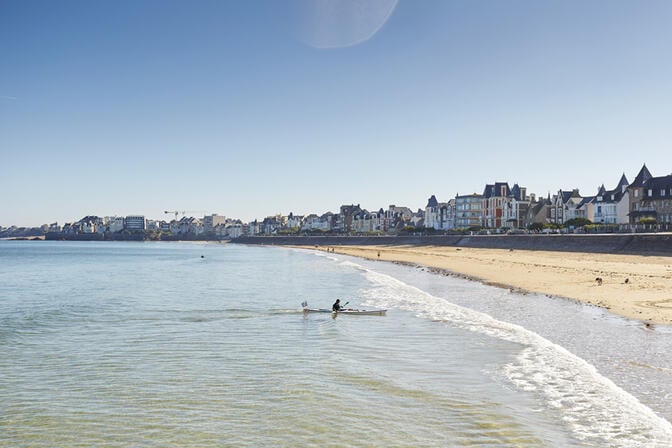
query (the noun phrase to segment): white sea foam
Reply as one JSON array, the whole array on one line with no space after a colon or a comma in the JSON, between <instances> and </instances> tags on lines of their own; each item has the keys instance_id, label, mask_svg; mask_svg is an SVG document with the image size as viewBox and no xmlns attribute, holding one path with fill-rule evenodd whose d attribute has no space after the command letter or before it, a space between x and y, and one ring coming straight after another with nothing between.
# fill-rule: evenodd
<instances>
[{"instance_id":1,"label":"white sea foam","mask_svg":"<svg viewBox=\"0 0 672 448\"><path fill-rule=\"evenodd\" d=\"M672 425L600 373L590 364L558 345L523 327L497 320L486 314L453 304L444 299L436 297L387 275L367 270L366 275L373 287L361 292L369 306L400 309L414 312L418 317L445 322L464 329L522 345L521 350L515 361L501 367L503 375L519 389L534 394L549 408L558 412L565 424L579 440L599 446L624 447L672 447Z\"/></svg>"}]
</instances>

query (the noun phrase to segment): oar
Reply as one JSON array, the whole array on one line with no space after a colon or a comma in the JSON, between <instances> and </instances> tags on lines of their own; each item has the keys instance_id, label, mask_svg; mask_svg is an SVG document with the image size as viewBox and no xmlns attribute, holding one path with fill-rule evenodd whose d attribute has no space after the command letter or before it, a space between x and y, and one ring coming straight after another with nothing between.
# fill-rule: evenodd
<instances>
[{"instance_id":1,"label":"oar","mask_svg":"<svg viewBox=\"0 0 672 448\"><path fill-rule=\"evenodd\" d=\"M345 309L345 306L350 302L348 301L346 302L342 305L341 306L341 310Z\"/></svg>"}]
</instances>

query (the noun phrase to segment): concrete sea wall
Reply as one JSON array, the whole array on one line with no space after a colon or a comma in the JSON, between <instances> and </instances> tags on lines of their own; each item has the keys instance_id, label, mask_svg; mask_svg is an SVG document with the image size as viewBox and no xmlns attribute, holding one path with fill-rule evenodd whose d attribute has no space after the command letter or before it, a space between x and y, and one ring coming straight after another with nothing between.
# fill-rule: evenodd
<instances>
[{"instance_id":1,"label":"concrete sea wall","mask_svg":"<svg viewBox=\"0 0 672 448\"><path fill-rule=\"evenodd\" d=\"M466 236L456 235L434 236L280 236L265 236L243 237L233 240L232 243L274 245L325 246L352 245L429 245L480 248L557 251L646 255L672 256L672 234L615 234L593 235L480 235Z\"/></svg>"}]
</instances>

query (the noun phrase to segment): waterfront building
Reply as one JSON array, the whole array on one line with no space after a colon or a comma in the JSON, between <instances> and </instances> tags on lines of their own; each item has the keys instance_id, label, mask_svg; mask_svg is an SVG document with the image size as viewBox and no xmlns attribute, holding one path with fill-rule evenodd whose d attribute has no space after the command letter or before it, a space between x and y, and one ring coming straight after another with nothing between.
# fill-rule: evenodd
<instances>
[{"instance_id":1,"label":"waterfront building","mask_svg":"<svg viewBox=\"0 0 672 448\"><path fill-rule=\"evenodd\" d=\"M633 182L628 188L630 194L629 199L630 205L629 222L634 225L647 218L653 219L660 224L668 224L672 223L672 175L660 177L653 177L646 166L644 165Z\"/></svg>"},{"instance_id":2,"label":"waterfront building","mask_svg":"<svg viewBox=\"0 0 672 448\"><path fill-rule=\"evenodd\" d=\"M113 216L108 216L104 218L106 230L113 233L120 232L125 228L125 220L123 217Z\"/></svg>"},{"instance_id":3,"label":"waterfront building","mask_svg":"<svg viewBox=\"0 0 672 448\"><path fill-rule=\"evenodd\" d=\"M593 219L587 218L595 223L612 224L627 224L629 221L628 215L630 205L628 188L629 184L624 173L617 186L612 190L607 190L603 185L599 188L594 200L594 214Z\"/></svg>"},{"instance_id":4,"label":"waterfront building","mask_svg":"<svg viewBox=\"0 0 672 448\"><path fill-rule=\"evenodd\" d=\"M178 221L174 220L169 224L170 232L175 235L181 234L184 235L199 235L204 232L204 228L201 220L197 218L191 217L183 217Z\"/></svg>"},{"instance_id":5,"label":"waterfront building","mask_svg":"<svg viewBox=\"0 0 672 448\"><path fill-rule=\"evenodd\" d=\"M361 210L354 214L352 224L352 231L360 233L370 233L377 230L377 213L371 213L364 209L365 210Z\"/></svg>"},{"instance_id":6,"label":"waterfront building","mask_svg":"<svg viewBox=\"0 0 672 448\"><path fill-rule=\"evenodd\" d=\"M130 230L146 230L146 221L144 216L140 215L130 215L125 217L125 229Z\"/></svg>"},{"instance_id":7,"label":"waterfront building","mask_svg":"<svg viewBox=\"0 0 672 448\"><path fill-rule=\"evenodd\" d=\"M217 229L224 228L224 234L218 236L223 236L232 239L238 238L244 235L244 225L240 221L224 225L217 226Z\"/></svg>"},{"instance_id":8,"label":"waterfront building","mask_svg":"<svg viewBox=\"0 0 672 448\"><path fill-rule=\"evenodd\" d=\"M60 233L62 230L62 226L60 226L57 222L53 222L55 223L50 224L48 228L48 232L53 233ZM0 225L0 232L2 232L4 230Z\"/></svg>"},{"instance_id":9,"label":"waterfront building","mask_svg":"<svg viewBox=\"0 0 672 448\"><path fill-rule=\"evenodd\" d=\"M248 223L243 229L245 235L249 236L253 236L261 234L261 222L260 224L256 218L254 221Z\"/></svg>"},{"instance_id":10,"label":"waterfront building","mask_svg":"<svg viewBox=\"0 0 672 448\"><path fill-rule=\"evenodd\" d=\"M221 225L226 225L226 218L227 217L215 214L211 214L213 215L208 215L204 216L203 221L203 227L205 232L210 232L214 231L215 227Z\"/></svg>"},{"instance_id":11,"label":"waterfront building","mask_svg":"<svg viewBox=\"0 0 672 448\"><path fill-rule=\"evenodd\" d=\"M265 235L271 235L276 234L278 230L282 228L282 221L280 216L271 216L264 218L261 224L261 232Z\"/></svg>"},{"instance_id":12,"label":"waterfront building","mask_svg":"<svg viewBox=\"0 0 672 448\"><path fill-rule=\"evenodd\" d=\"M384 219L386 231L393 231L402 229L407 226L413 225L413 220L414 214L409 207L390 205L387 211L384 212Z\"/></svg>"},{"instance_id":13,"label":"waterfront building","mask_svg":"<svg viewBox=\"0 0 672 448\"><path fill-rule=\"evenodd\" d=\"M525 227L525 219L529 205L529 199L526 195L526 188L521 187L516 183L511 189L507 182L497 182L493 184L486 184L482 197L481 220L484 227L497 229L502 228L516 228Z\"/></svg>"},{"instance_id":14,"label":"waterfront building","mask_svg":"<svg viewBox=\"0 0 672 448\"><path fill-rule=\"evenodd\" d=\"M478 227L482 226L482 195L474 193L470 195L457 195L455 198L455 228L463 228Z\"/></svg>"},{"instance_id":15,"label":"waterfront building","mask_svg":"<svg viewBox=\"0 0 672 448\"><path fill-rule=\"evenodd\" d=\"M452 198L448 203L440 202L439 203L434 194L429 199L424 212L424 227L439 230L448 230L454 227L454 201Z\"/></svg>"},{"instance_id":16,"label":"waterfront building","mask_svg":"<svg viewBox=\"0 0 672 448\"><path fill-rule=\"evenodd\" d=\"M585 218L584 214L585 210L580 209L579 207L583 200L578 188L572 190L559 190L557 194L554 197L552 206L550 219L552 223L559 225L563 225L566 221L577 218Z\"/></svg>"},{"instance_id":17,"label":"waterfront building","mask_svg":"<svg viewBox=\"0 0 672 448\"><path fill-rule=\"evenodd\" d=\"M330 224L331 218L329 217L328 219L321 217L316 214L308 214L304 219L301 225L301 230L304 231L309 232L317 230L325 232L330 230Z\"/></svg>"},{"instance_id":18,"label":"waterfront building","mask_svg":"<svg viewBox=\"0 0 672 448\"><path fill-rule=\"evenodd\" d=\"M541 198L537 200L534 194L530 194L530 203L526 215L525 222L527 227L533 224L547 224L551 223L551 218L552 201L549 192L547 198Z\"/></svg>"},{"instance_id":19,"label":"waterfront building","mask_svg":"<svg viewBox=\"0 0 672 448\"><path fill-rule=\"evenodd\" d=\"M481 214L481 226L488 228L499 228L503 227L503 213L504 205L508 202L508 198L511 194L508 183L502 182L497 182L494 184L486 184L482 197Z\"/></svg>"},{"instance_id":20,"label":"waterfront building","mask_svg":"<svg viewBox=\"0 0 672 448\"><path fill-rule=\"evenodd\" d=\"M146 222L146 230L153 231L159 231L160 229L160 222L156 220L152 219L147 219Z\"/></svg>"},{"instance_id":21,"label":"waterfront building","mask_svg":"<svg viewBox=\"0 0 672 448\"><path fill-rule=\"evenodd\" d=\"M353 222L353 217L362 210L359 204L356 205L352 204L350 205L343 205L340 207L340 211L338 215L336 215L336 221L334 226L334 230L347 233L353 230L352 226Z\"/></svg>"},{"instance_id":22,"label":"waterfront building","mask_svg":"<svg viewBox=\"0 0 672 448\"><path fill-rule=\"evenodd\" d=\"M304 218L302 215L294 215L291 211L290 213L286 219L286 227L290 229L300 229L301 227L302 222Z\"/></svg>"},{"instance_id":23,"label":"waterfront building","mask_svg":"<svg viewBox=\"0 0 672 448\"><path fill-rule=\"evenodd\" d=\"M577 209L580 215L591 222L595 222L595 202L596 196L586 196L588 197L583 197L581 202L577 205Z\"/></svg>"},{"instance_id":24,"label":"waterfront building","mask_svg":"<svg viewBox=\"0 0 672 448\"><path fill-rule=\"evenodd\" d=\"M517 229L529 226L526 220L528 210L530 206L530 199L526 193L526 187L520 187L517 183L511 188L511 192L503 206L502 213L502 218L504 225L504 227Z\"/></svg>"}]
</instances>

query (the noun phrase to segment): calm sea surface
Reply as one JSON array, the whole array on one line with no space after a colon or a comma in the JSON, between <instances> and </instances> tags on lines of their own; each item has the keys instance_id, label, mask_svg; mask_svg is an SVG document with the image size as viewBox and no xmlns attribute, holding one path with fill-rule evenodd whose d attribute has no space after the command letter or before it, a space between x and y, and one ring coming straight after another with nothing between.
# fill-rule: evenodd
<instances>
[{"instance_id":1,"label":"calm sea surface","mask_svg":"<svg viewBox=\"0 0 672 448\"><path fill-rule=\"evenodd\" d=\"M515 293L406 266L293 249L172 243L92 243L0 241L0 447L118 446L175 447L421 447L484 446L545 447L672 447L672 328L652 328L563 300ZM329 307L337 297L351 306L389 309L387 316L305 315L299 309L303 300L316 307Z\"/></svg>"}]
</instances>

